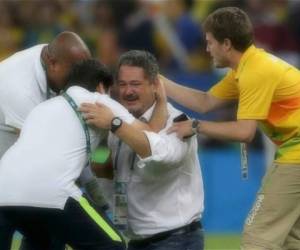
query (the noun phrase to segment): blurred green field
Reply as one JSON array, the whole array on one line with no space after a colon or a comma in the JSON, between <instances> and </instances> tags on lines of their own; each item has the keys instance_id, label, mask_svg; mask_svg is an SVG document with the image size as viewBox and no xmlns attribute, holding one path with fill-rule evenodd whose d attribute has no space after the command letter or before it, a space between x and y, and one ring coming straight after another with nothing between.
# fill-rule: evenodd
<instances>
[{"instance_id":1,"label":"blurred green field","mask_svg":"<svg viewBox=\"0 0 300 250\"><path fill-rule=\"evenodd\" d=\"M236 250L240 249L240 235L238 234L207 234L205 237L205 250Z\"/></svg>"},{"instance_id":2,"label":"blurred green field","mask_svg":"<svg viewBox=\"0 0 300 250\"><path fill-rule=\"evenodd\" d=\"M207 234L205 237L205 250L237 250L239 249L240 239L240 235L234 234ZM15 239L13 242L12 250L18 250L19 248L20 240L20 236L16 235Z\"/></svg>"}]
</instances>

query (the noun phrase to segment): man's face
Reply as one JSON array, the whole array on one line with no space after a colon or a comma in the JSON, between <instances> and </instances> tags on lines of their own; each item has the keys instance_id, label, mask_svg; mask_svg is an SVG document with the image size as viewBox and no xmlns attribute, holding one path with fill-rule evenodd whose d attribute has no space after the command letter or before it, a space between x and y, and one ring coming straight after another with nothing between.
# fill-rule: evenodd
<instances>
[{"instance_id":1,"label":"man's face","mask_svg":"<svg viewBox=\"0 0 300 250\"><path fill-rule=\"evenodd\" d=\"M229 63L226 57L226 48L225 44L218 42L213 35L209 32L206 33L207 49L206 47L207 52L209 52L213 60L213 63L216 68L221 68L228 67L229 65Z\"/></svg>"},{"instance_id":2,"label":"man's face","mask_svg":"<svg viewBox=\"0 0 300 250\"><path fill-rule=\"evenodd\" d=\"M47 71L47 75L48 81L52 89L58 92L58 91L62 90L66 86L69 74L71 69L74 64L83 60L89 59L89 55L84 53L79 53L71 56L68 60L60 59L56 59L54 58L50 59L50 63L48 64Z\"/></svg>"},{"instance_id":3,"label":"man's face","mask_svg":"<svg viewBox=\"0 0 300 250\"><path fill-rule=\"evenodd\" d=\"M132 113L135 117L139 117L152 106L155 100L155 84L150 82L150 80L146 78L145 74L143 69L139 67L123 65L119 70L117 82L118 83L120 103L128 109L130 113Z\"/></svg>"},{"instance_id":4,"label":"man's face","mask_svg":"<svg viewBox=\"0 0 300 250\"><path fill-rule=\"evenodd\" d=\"M52 89L56 91L59 91L64 88L67 82L67 78L70 71L72 65L70 63L64 62L55 62L47 68L48 78L49 83Z\"/></svg>"}]
</instances>

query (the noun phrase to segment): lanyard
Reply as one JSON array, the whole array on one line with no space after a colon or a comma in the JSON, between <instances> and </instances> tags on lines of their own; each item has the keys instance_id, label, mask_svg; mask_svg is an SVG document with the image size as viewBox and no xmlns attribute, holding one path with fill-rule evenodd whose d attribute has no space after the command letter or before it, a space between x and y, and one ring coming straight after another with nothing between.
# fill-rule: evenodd
<instances>
[{"instance_id":1,"label":"lanyard","mask_svg":"<svg viewBox=\"0 0 300 250\"><path fill-rule=\"evenodd\" d=\"M119 158L121 148L122 144L122 142L120 139L118 142L118 145L116 153L114 160L114 170L116 171L117 169ZM133 170L136 157L136 153L133 152L134 154L132 158L130 166L130 170Z\"/></svg>"},{"instance_id":2,"label":"lanyard","mask_svg":"<svg viewBox=\"0 0 300 250\"><path fill-rule=\"evenodd\" d=\"M114 164L114 170L117 170L117 168L119 157L120 152L121 148L122 142L120 139L118 142L118 145L115 157Z\"/></svg>"},{"instance_id":3,"label":"lanyard","mask_svg":"<svg viewBox=\"0 0 300 250\"><path fill-rule=\"evenodd\" d=\"M241 157L241 175L242 179L248 179L248 161L247 144L245 143L240 143Z\"/></svg>"},{"instance_id":4,"label":"lanyard","mask_svg":"<svg viewBox=\"0 0 300 250\"><path fill-rule=\"evenodd\" d=\"M79 119L85 134L86 140L86 151L88 156L88 160L87 165L90 163L91 155L91 149L90 136L88 127L81 113L81 112L78 111L78 107L73 99L65 92L61 94L62 95L70 105L76 114L78 118Z\"/></svg>"}]
</instances>

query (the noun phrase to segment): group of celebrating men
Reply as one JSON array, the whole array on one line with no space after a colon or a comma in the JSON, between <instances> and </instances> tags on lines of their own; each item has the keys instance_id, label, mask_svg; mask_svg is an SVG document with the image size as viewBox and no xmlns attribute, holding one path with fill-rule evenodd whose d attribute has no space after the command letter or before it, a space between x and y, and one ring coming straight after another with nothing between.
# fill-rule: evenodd
<instances>
[{"instance_id":1,"label":"group of celebrating men","mask_svg":"<svg viewBox=\"0 0 300 250\"><path fill-rule=\"evenodd\" d=\"M258 122L269 137L278 145L274 163L267 173L257 199L257 203L246 221L242 241L242 249L300 249L299 205L300 191L299 173L300 79L300 72L294 67L253 45L253 29L247 14L237 7L219 8L207 17L203 25L207 42L207 50L211 55L216 67L231 68L224 78L207 92L186 88L160 75L158 64L155 57L146 51L131 50L121 55L117 64L115 77L107 67L97 60L92 58L88 48L77 34L70 32L61 32L53 41L18 52L0 63L0 250L10 250L13 233L17 230L23 235L21 250L59 250L68 245L74 249L87 250L99 249L108 250L200 250L204 249L203 231L201 223L204 196L201 169L199 165L196 134L201 133L215 138L247 142L252 141ZM182 105L199 112L209 112L234 100L238 100L237 120L229 122L214 122L191 119L168 103L166 95ZM108 218L104 210L102 192L97 177L113 178L112 211L112 218ZM103 165L91 162L91 153L105 139L111 152L109 159ZM114 99L109 96L114 84Z\"/></svg>"}]
</instances>

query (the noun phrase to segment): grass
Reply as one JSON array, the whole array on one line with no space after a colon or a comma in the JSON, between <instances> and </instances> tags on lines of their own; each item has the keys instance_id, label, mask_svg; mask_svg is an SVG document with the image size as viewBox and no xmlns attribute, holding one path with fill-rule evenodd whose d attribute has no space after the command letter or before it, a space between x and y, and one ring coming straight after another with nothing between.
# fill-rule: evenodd
<instances>
[{"instance_id":1,"label":"grass","mask_svg":"<svg viewBox=\"0 0 300 250\"><path fill-rule=\"evenodd\" d=\"M240 235L236 234L206 234L205 237L205 250L236 250L240 249Z\"/></svg>"},{"instance_id":2,"label":"grass","mask_svg":"<svg viewBox=\"0 0 300 250\"><path fill-rule=\"evenodd\" d=\"M239 249L240 239L240 235L234 234L206 234L205 239L205 250L237 250ZM17 250L19 249L20 241L20 236L17 235L14 240L13 243L11 250Z\"/></svg>"}]
</instances>

